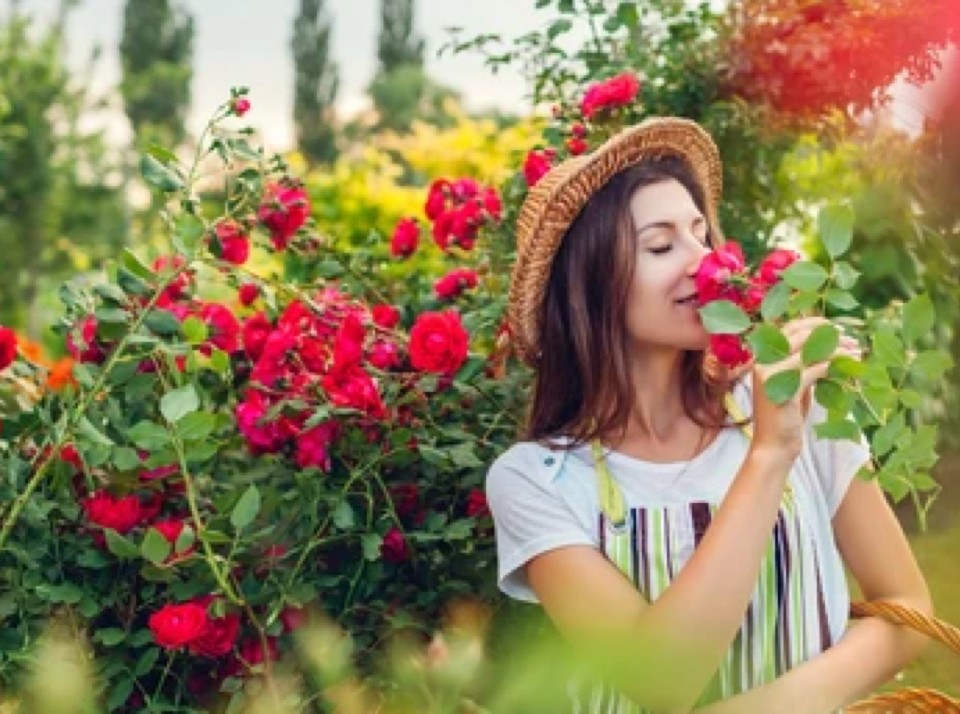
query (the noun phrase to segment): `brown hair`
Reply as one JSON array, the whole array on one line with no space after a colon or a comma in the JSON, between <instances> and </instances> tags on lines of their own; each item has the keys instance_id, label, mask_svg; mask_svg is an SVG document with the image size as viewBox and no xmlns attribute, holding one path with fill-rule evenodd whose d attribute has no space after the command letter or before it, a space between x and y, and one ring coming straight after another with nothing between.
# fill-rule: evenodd
<instances>
[{"instance_id":1,"label":"brown hair","mask_svg":"<svg viewBox=\"0 0 960 714\"><path fill-rule=\"evenodd\" d=\"M631 197L641 187L675 179L686 188L698 208L709 220L704 189L686 163L679 157L667 156L648 160L619 172L594 194L568 230L553 261L542 308L541 353L522 439L543 442L562 435L572 438L569 449L609 433L624 433L633 404L634 387L627 358L626 311L636 258L635 232L629 206ZM701 426L716 427L725 424L720 401L727 386L705 378L704 351L686 351L682 361L683 406L687 415ZM722 241L718 226L709 225L709 243L715 247Z\"/></svg>"}]
</instances>

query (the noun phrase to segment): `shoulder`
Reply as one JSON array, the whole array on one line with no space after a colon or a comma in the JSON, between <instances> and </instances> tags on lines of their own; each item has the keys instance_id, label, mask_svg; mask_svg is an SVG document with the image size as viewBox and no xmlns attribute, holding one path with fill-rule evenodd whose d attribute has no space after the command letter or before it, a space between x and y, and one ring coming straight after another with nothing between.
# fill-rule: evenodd
<instances>
[{"instance_id":1,"label":"shoulder","mask_svg":"<svg viewBox=\"0 0 960 714\"><path fill-rule=\"evenodd\" d=\"M525 481L546 488L556 477L568 453L564 440L558 440L550 446L538 442L528 441L517 442L501 454L490 467L487 474L487 491L510 486Z\"/></svg>"}]
</instances>

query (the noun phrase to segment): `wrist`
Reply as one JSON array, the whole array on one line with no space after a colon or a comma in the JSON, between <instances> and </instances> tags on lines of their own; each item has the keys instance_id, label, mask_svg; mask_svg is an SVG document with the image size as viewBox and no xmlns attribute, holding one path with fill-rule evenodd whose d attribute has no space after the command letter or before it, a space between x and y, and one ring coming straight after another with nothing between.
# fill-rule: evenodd
<instances>
[{"instance_id":1,"label":"wrist","mask_svg":"<svg viewBox=\"0 0 960 714\"><path fill-rule=\"evenodd\" d=\"M786 476L797 457L795 453L782 447L757 444L752 444L747 457L750 462L756 466L763 469L765 473L775 473Z\"/></svg>"}]
</instances>

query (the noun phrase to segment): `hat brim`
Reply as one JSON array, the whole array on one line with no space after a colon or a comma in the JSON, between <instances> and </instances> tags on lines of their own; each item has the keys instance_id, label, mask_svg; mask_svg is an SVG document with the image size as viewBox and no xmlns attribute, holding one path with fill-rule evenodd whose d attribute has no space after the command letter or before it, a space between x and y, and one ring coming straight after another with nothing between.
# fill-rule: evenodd
<instances>
[{"instance_id":1,"label":"hat brim","mask_svg":"<svg viewBox=\"0 0 960 714\"><path fill-rule=\"evenodd\" d=\"M529 192L521 208L517 224L517 255L512 274L507 317L517 357L533 367L539 357L540 322L546 287L554 257L566 232L592 196L617 173L646 159L665 156L677 156L688 164L705 190L710 222L717 227L717 209L722 193L722 167L718 149L709 134L695 122L679 118L650 118L613 136L590 154L572 158L552 168Z\"/></svg>"}]
</instances>

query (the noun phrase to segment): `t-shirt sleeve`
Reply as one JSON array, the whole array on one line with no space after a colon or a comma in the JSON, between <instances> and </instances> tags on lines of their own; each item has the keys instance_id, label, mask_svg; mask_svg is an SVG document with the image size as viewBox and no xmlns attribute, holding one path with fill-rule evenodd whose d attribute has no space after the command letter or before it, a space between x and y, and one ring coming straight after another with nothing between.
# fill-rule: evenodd
<instances>
[{"instance_id":1,"label":"t-shirt sleeve","mask_svg":"<svg viewBox=\"0 0 960 714\"><path fill-rule=\"evenodd\" d=\"M524 566L533 558L543 553L560 547L576 545L597 545L587 525L559 493L556 482L556 469L546 467L545 462L552 464L564 457L535 444L521 443L512 447L498 458L488 471L486 482L487 499L494 519L498 562L498 584L503 593L519 600L537 602L537 598L527 581Z\"/></svg>"},{"instance_id":2,"label":"t-shirt sleeve","mask_svg":"<svg viewBox=\"0 0 960 714\"><path fill-rule=\"evenodd\" d=\"M826 421L827 415L824 408L813 399L806 421L807 431L807 439L817 480L821 487L830 517L834 516L844 498L852 480L860 470L871 458L869 443L864 436L859 441L819 438L815 431L815 426Z\"/></svg>"}]
</instances>

